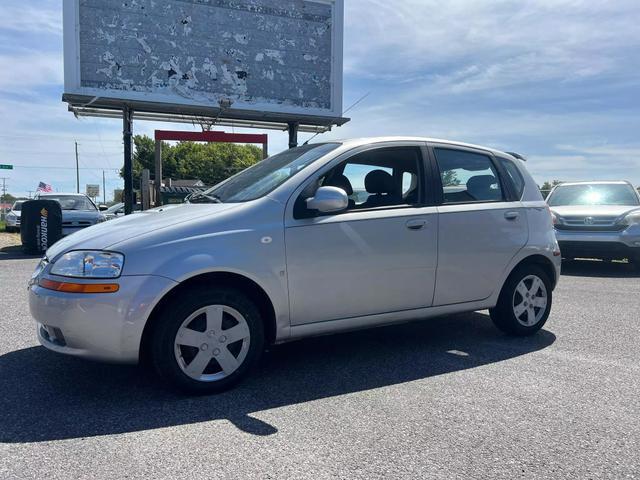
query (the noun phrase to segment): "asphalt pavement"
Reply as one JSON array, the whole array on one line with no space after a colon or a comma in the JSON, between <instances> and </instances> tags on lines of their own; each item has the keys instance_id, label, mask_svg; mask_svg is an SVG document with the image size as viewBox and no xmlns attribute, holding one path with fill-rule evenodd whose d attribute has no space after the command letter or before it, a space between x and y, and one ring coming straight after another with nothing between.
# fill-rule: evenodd
<instances>
[{"instance_id":1,"label":"asphalt pavement","mask_svg":"<svg viewBox=\"0 0 640 480\"><path fill-rule=\"evenodd\" d=\"M0 479L161 478L364 478L443 478L540 478L610 479L640 478L640 278L628 265L575 262L567 267L555 294L550 320L542 331L530 338L513 339L494 329L486 312L451 316L427 321L301 341L271 349L254 375L235 390L216 396L191 398L168 392L148 371L135 367L104 365L58 355L38 346L26 299L26 283L38 260L13 257L0 258Z\"/></svg>"}]
</instances>

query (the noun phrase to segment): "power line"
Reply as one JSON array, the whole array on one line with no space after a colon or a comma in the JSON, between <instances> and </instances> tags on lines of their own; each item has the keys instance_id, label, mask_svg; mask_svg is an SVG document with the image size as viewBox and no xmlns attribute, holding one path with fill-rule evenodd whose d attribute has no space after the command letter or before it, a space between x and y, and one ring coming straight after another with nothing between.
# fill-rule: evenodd
<instances>
[{"instance_id":1,"label":"power line","mask_svg":"<svg viewBox=\"0 0 640 480\"><path fill-rule=\"evenodd\" d=\"M22 165L15 165L14 163L14 168L33 169L46 169L69 170L76 170L76 167L66 167L46 165L32 165L28 166ZM99 171L103 170L107 171L111 171L119 173L120 169L114 168L108 168L106 169L102 167L79 167L80 170L88 170Z\"/></svg>"}]
</instances>

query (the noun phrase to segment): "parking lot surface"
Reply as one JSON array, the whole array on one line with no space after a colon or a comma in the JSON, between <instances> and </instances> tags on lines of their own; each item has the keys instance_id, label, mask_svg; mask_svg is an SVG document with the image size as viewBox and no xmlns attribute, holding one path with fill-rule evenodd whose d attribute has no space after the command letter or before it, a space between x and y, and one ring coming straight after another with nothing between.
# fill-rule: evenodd
<instances>
[{"instance_id":1,"label":"parking lot surface","mask_svg":"<svg viewBox=\"0 0 640 480\"><path fill-rule=\"evenodd\" d=\"M486 312L452 316L427 321L301 341L271 349L254 375L233 391L210 397L184 397L167 391L143 368L96 364L51 353L38 345L26 300L26 283L37 259L0 259L1 318L0 330L0 478L324 478L640 478L640 277L627 265L578 262L568 265L556 291L550 320L538 335L523 339L506 337L493 327Z\"/></svg>"}]
</instances>

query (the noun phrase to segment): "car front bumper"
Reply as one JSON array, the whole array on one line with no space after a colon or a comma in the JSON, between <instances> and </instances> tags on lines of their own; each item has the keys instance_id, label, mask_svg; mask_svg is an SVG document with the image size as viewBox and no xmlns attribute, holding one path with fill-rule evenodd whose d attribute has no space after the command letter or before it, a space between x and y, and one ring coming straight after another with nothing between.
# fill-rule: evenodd
<instances>
[{"instance_id":1,"label":"car front bumper","mask_svg":"<svg viewBox=\"0 0 640 480\"><path fill-rule=\"evenodd\" d=\"M10 216L6 216L5 219L7 228L8 227L15 228L19 228L20 226L20 218L18 218Z\"/></svg>"},{"instance_id":2,"label":"car front bumper","mask_svg":"<svg viewBox=\"0 0 640 480\"><path fill-rule=\"evenodd\" d=\"M624 230L617 232L569 231L555 230L556 237L558 241L563 257L576 256L583 255L588 256L627 257L636 255L640 255L640 225L633 225Z\"/></svg>"},{"instance_id":3,"label":"car front bumper","mask_svg":"<svg viewBox=\"0 0 640 480\"><path fill-rule=\"evenodd\" d=\"M29 288L29 304L31 313L37 324L37 333L40 343L48 349L61 353L101 361L133 364L138 362L143 329L150 314L157 301L177 283L167 278L158 276L123 276L108 283L119 283L120 287L116 293L82 294L59 292L40 287L35 278ZM47 278L60 281L61 277L43 275Z\"/></svg>"}]
</instances>

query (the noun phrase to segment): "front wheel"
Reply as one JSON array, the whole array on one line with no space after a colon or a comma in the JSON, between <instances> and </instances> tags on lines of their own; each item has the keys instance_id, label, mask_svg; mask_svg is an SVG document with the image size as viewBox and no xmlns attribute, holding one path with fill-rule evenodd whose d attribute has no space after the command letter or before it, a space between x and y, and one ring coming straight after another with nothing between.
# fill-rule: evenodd
<instances>
[{"instance_id":1,"label":"front wheel","mask_svg":"<svg viewBox=\"0 0 640 480\"><path fill-rule=\"evenodd\" d=\"M260 357L264 346L264 328L259 309L247 296L236 289L214 288L200 288L178 298L164 309L153 331L151 348L153 365L160 376L176 388L188 393L203 394L220 392L234 385L244 377Z\"/></svg>"},{"instance_id":2,"label":"front wheel","mask_svg":"<svg viewBox=\"0 0 640 480\"><path fill-rule=\"evenodd\" d=\"M552 303L552 289L550 280L544 270L536 265L523 265L515 270L506 281L500 294L496 307L490 310L491 317L495 325L502 331L511 335L522 336L531 335L540 330L546 322L549 315Z\"/></svg>"}]
</instances>

